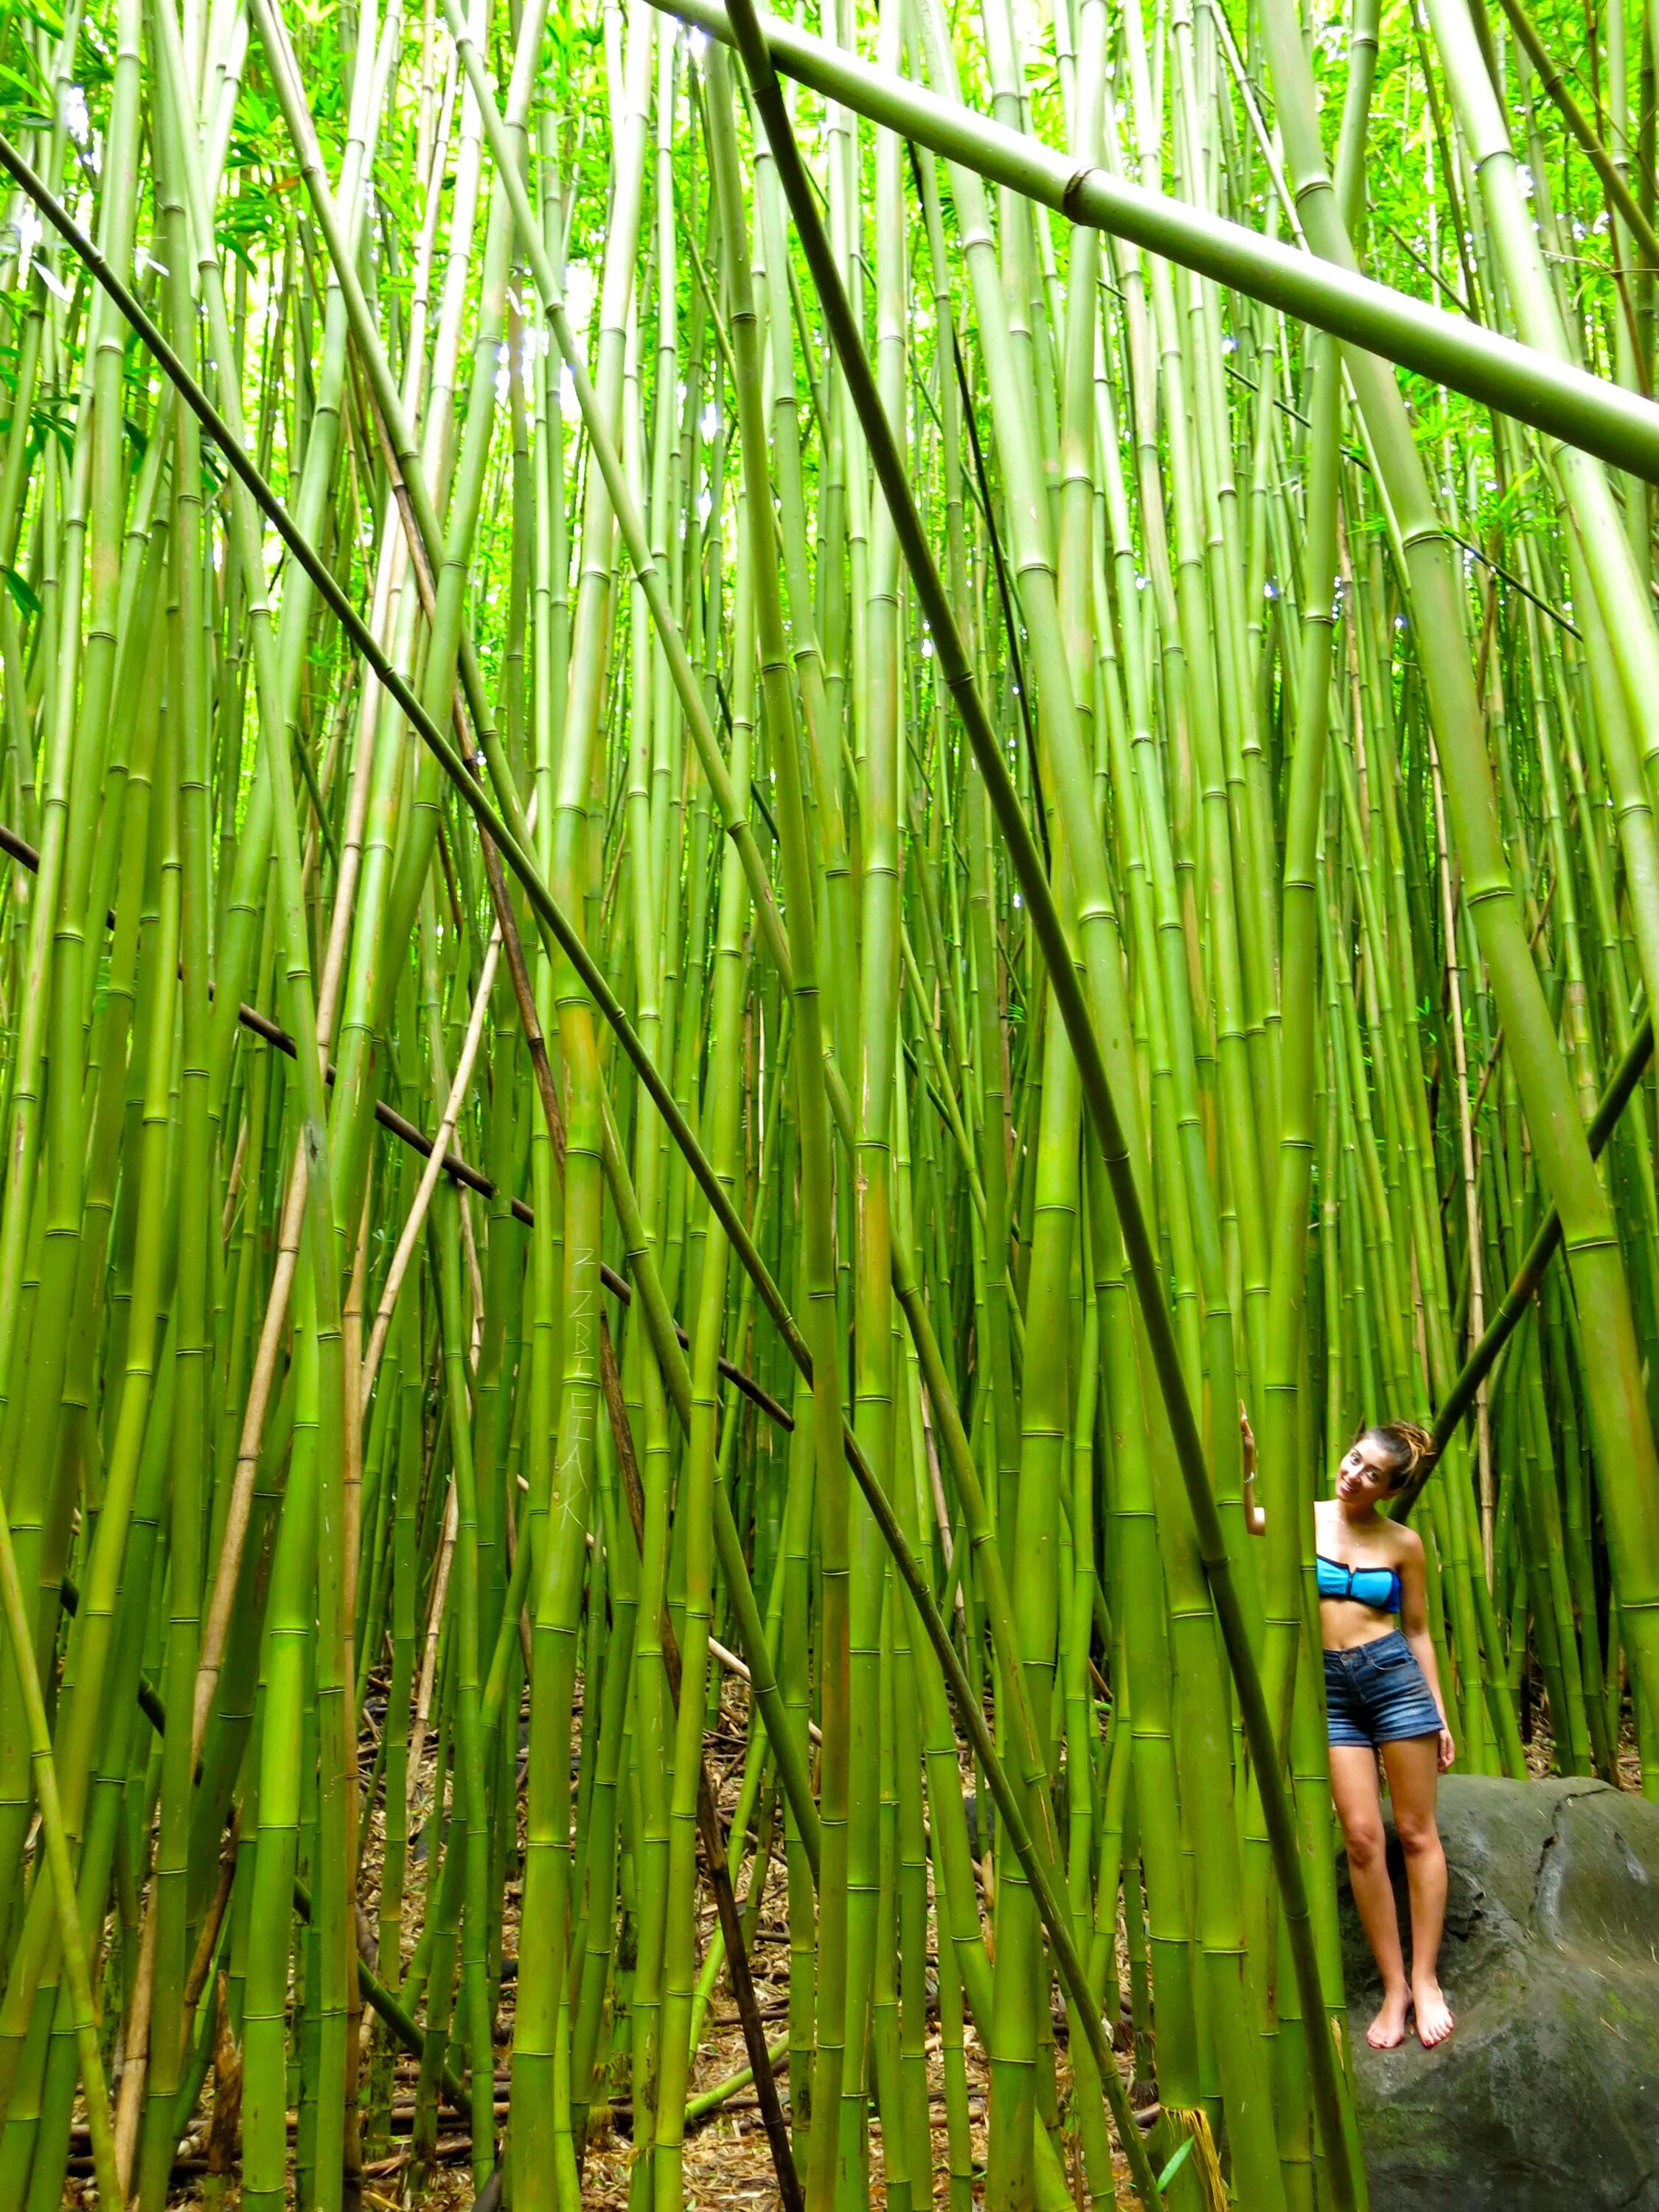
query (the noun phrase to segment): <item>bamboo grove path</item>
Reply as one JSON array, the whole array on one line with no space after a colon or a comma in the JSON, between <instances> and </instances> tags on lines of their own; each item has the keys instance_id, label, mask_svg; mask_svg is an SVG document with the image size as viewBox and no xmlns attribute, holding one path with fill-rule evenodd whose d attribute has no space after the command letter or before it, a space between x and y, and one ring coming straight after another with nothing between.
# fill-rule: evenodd
<instances>
[{"instance_id":1,"label":"bamboo grove path","mask_svg":"<svg viewBox=\"0 0 1659 2212\"><path fill-rule=\"evenodd\" d=\"M21 0L0 15L0 2212L237 2197L252 2212L434 2201L664 2212L721 2193L806 2209L1364 2206L1343 2002L1310 1513L1356 1426L1395 1413L1433 1422L1434 1471L1402 1500L1427 1546L1431 1627L1466 1768L1590 1775L1659 1795L1659 1206L1650 1008L1659 978L1655 149L1659 15L1416 0L1303 19L1290 0L901 0L786 21L745 0ZM1239 1408L1261 1436L1267 1539L1245 1540Z\"/></svg>"}]
</instances>

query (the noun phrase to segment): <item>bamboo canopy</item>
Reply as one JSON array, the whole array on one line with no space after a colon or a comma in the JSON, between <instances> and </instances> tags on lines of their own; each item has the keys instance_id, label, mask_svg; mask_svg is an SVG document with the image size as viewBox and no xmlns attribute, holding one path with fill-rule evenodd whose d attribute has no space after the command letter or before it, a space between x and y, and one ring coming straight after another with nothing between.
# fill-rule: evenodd
<instances>
[{"instance_id":1,"label":"bamboo canopy","mask_svg":"<svg viewBox=\"0 0 1659 2212\"><path fill-rule=\"evenodd\" d=\"M714 2191L752 2112L766 2190L795 2209L1366 2205L1341 1974L1312 1516L1355 1430L1395 1413L1433 1425L1434 1471L1397 1501L1425 1537L1431 1635L1466 1770L1595 1776L1659 1797L1659 1212L1652 1016L1659 973L1654 15L1443 0L1301 14L1289 1L911 0L787 21L745 0L29 0L0 26L0 2212L239 2194L252 2212L417 2202L459 2159L481 2203L668 2212ZM1247 1540L1239 1411L1261 1433L1266 1539Z\"/></svg>"}]
</instances>

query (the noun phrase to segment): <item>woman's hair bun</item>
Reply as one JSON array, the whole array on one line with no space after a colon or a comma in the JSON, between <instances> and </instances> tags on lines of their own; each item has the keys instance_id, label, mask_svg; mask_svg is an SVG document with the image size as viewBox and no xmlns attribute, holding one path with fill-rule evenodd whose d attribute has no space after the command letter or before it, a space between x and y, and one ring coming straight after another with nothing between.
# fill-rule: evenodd
<instances>
[{"instance_id":1,"label":"woman's hair bun","mask_svg":"<svg viewBox=\"0 0 1659 2212\"><path fill-rule=\"evenodd\" d=\"M1364 1433L1389 1451L1393 1462L1390 1470L1397 1489L1435 1457L1437 1448L1433 1432L1417 1422L1401 1419L1377 1425Z\"/></svg>"}]
</instances>

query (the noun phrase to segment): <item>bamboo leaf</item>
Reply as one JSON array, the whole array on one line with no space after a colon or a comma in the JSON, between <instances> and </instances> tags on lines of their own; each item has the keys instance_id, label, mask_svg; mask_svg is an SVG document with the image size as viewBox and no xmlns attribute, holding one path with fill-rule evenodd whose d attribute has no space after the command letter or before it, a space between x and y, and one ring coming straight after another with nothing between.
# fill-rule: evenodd
<instances>
[{"instance_id":1,"label":"bamboo leaf","mask_svg":"<svg viewBox=\"0 0 1659 2212\"><path fill-rule=\"evenodd\" d=\"M1180 2145L1157 2176L1158 2192L1161 2196L1164 2193L1194 2150L1195 2138L1189 2135Z\"/></svg>"}]
</instances>

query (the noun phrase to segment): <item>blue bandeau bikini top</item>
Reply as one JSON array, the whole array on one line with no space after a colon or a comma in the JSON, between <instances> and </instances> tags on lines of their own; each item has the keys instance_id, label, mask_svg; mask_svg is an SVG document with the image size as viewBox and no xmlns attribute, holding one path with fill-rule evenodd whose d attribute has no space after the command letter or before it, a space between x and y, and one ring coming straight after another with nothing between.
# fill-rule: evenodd
<instances>
[{"instance_id":1,"label":"blue bandeau bikini top","mask_svg":"<svg viewBox=\"0 0 1659 2212\"><path fill-rule=\"evenodd\" d=\"M1317 1589L1320 1598L1349 1599L1384 1613L1399 1613L1401 1605L1401 1582L1397 1569L1353 1567L1322 1555L1316 1555Z\"/></svg>"}]
</instances>

